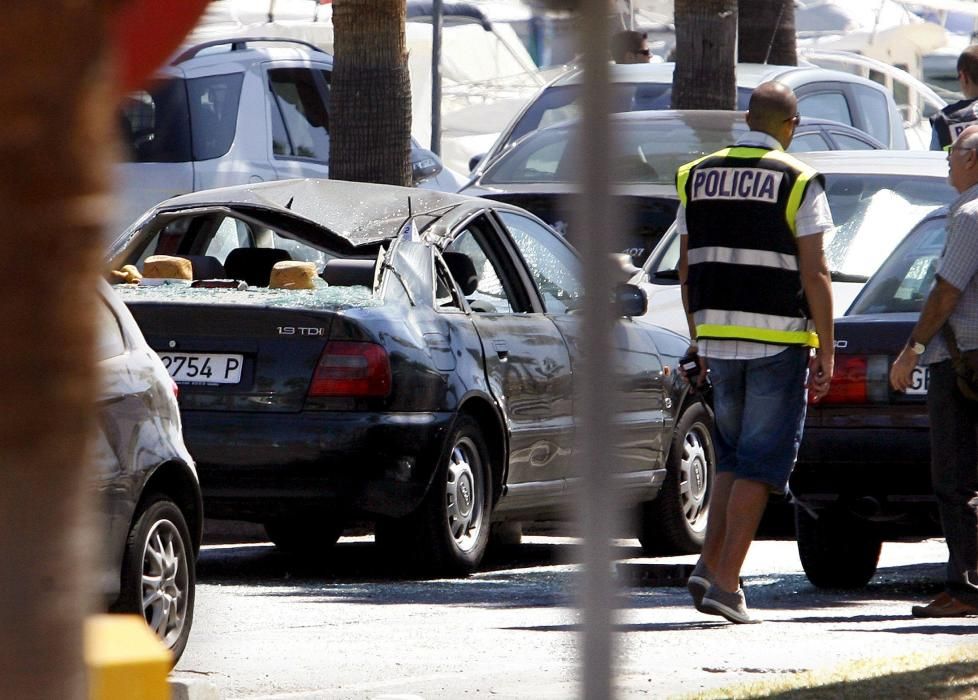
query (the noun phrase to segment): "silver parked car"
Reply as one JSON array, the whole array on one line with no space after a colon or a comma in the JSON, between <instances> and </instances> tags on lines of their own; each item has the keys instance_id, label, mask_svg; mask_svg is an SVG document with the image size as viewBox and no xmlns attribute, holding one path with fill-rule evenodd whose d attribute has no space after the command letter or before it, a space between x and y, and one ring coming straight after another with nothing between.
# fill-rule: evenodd
<instances>
[{"instance_id":1,"label":"silver parked car","mask_svg":"<svg viewBox=\"0 0 978 700\"><path fill-rule=\"evenodd\" d=\"M98 366L101 373L101 387L98 399L98 430L95 449L96 481L104 537L101 588L110 611L141 615L173 655L174 664L187 645L193 618L195 591L195 562L202 538L203 514L201 493L193 461L183 441L175 384L155 352L149 347L127 307L107 285L102 283L96 308L99 323Z\"/></svg>"},{"instance_id":2,"label":"silver parked car","mask_svg":"<svg viewBox=\"0 0 978 700\"><path fill-rule=\"evenodd\" d=\"M210 188L298 177L329 177L329 168L332 56L306 42L279 38L237 37L210 41L186 48L157 73L153 85L125 96L118 118L124 161L118 166L119 212L114 228L118 233L154 204L174 196ZM465 180L443 168L439 157L412 141L411 162L414 184L424 188L455 192Z\"/></svg>"},{"instance_id":3,"label":"silver parked car","mask_svg":"<svg viewBox=\"0 0 978 700\"><path fill-rule=\"evenodd\" d=\"M777 80L792 88L798 97L798 111L804 117L820 118L844 123L866 132L890 148L906 149L908 145L901 116L890 92L883 85L850 73L808 66L786 66L742 63L736 66L737 109L745 111L753 88L768 80ZM532 131L579 116L583 68L573 67L542 89L509 124L486 154L473 158L470 167L473 176L478 176L489 164L521 138ZM609 65L609 79L612 83L612 112L670 109L674 63L670 63Z\"/></svg>"}]
</instances>

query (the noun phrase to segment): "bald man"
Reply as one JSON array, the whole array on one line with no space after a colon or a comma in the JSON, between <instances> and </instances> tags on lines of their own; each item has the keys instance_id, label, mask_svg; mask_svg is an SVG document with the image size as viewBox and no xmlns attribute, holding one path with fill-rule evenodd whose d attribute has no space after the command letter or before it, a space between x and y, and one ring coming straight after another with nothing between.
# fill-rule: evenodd
<instances>
[{"instance_id":1,"label":"bald man","mask_svg":"<svg viewBox=\"0 0 978 700\"><path fill-rule=\"evenodd\" d=\"M692 391L705 391L712 383L717 461L703 552L687 584L696 609L738 623L754 622L739 584L740 572L771 492L784 493L802 437L808 390L817 401L827 394L833 371L834 347L831 283L823 252L823 234L833 226L821 174L786 153L798 122L797 100L791 88L769 81L753 90L746 119L750 130L732 146L682 166L676 174L680 203L676 221L681 237L680 279L691 339L689 353L696 357L697 376L692 381Z\"/></svg>"}]
</instances>

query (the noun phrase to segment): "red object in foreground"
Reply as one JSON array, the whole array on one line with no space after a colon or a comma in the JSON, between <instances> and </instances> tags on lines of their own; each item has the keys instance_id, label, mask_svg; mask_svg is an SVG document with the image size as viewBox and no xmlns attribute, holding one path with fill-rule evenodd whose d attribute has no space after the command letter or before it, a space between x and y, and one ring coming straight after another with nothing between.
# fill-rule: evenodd
<instances>
[{"instance_id":1,"label":"red object in foreground","mask_svg":"<svg viewBox=\"0 0 978 700\"><path fill-rule=\"evenodd\" d=\"M118 49L120 86L123 93L139 88L173 52L197 22L209 0L171 0L165 3L158 0L130 0L121 5L118 12L112 19L111 34Z\"/></svg>"}]
</instances>

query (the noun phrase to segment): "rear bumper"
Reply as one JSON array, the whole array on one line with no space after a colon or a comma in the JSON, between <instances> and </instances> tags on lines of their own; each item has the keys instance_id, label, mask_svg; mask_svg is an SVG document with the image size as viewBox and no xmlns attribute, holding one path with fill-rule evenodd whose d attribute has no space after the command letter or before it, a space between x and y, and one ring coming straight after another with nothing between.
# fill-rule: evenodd
<instances>
[{"instance_id":1,"label":"rear bumper","mask_svg":"<svg viewBox=\"0 0 978 700\"><path fill-rule=\"evenodd\" d=\"M939 534L936 524L936 504L930 478L929 431L925 428L896 427L823 428L806 426L797 463L791 477L790 488L793 496L807 506L816 508L836 503L853 514L905 534Z\"/></svg>"},{"instance_id":2,"label":"rear bumper","mask_svg":"<svg viewBox=\"0 0 978 700\"><path fill-rule=\"evenodd\" d=\"M316 412L293 414L260 414L188 411L183 415L185 442L196 460L207 517L263 522L277 517L326 509L347 516L404 516L418 506L430 483L454 415L450 413L409 413L395 414Z\"/></svg>"}]
</instances>

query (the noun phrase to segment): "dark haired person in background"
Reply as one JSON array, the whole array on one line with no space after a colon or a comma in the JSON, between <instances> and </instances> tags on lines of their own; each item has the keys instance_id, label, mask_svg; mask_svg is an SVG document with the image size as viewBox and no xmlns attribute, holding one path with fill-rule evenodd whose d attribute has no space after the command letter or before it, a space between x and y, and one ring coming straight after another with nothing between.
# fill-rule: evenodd
<instances>
[{"instance_id":1,"label":"dark haired person in background","mask_svg":"<svg viewBox=\"0 0 978 700\"><path fill-rule=\"evenodd\" d=\"M948 105L931 118L932 128L931 150L946 150L965 128L978 122L978 45L971 45L960 54L957 61L957 71L959 83L964 99Z\"/></svg>"},{"instance_id":2,"label":"dark haired person in background","mask_svg":"<svg viewBox=\"0 0 978 700\"><path fill-rule=\"evenodd\" d=\"M647 40L647 34L642 32L626 30L615 33L610 39L610 48L614 63L621 64L650 63L651 53Z\"/></svg>"}]
</instances>

